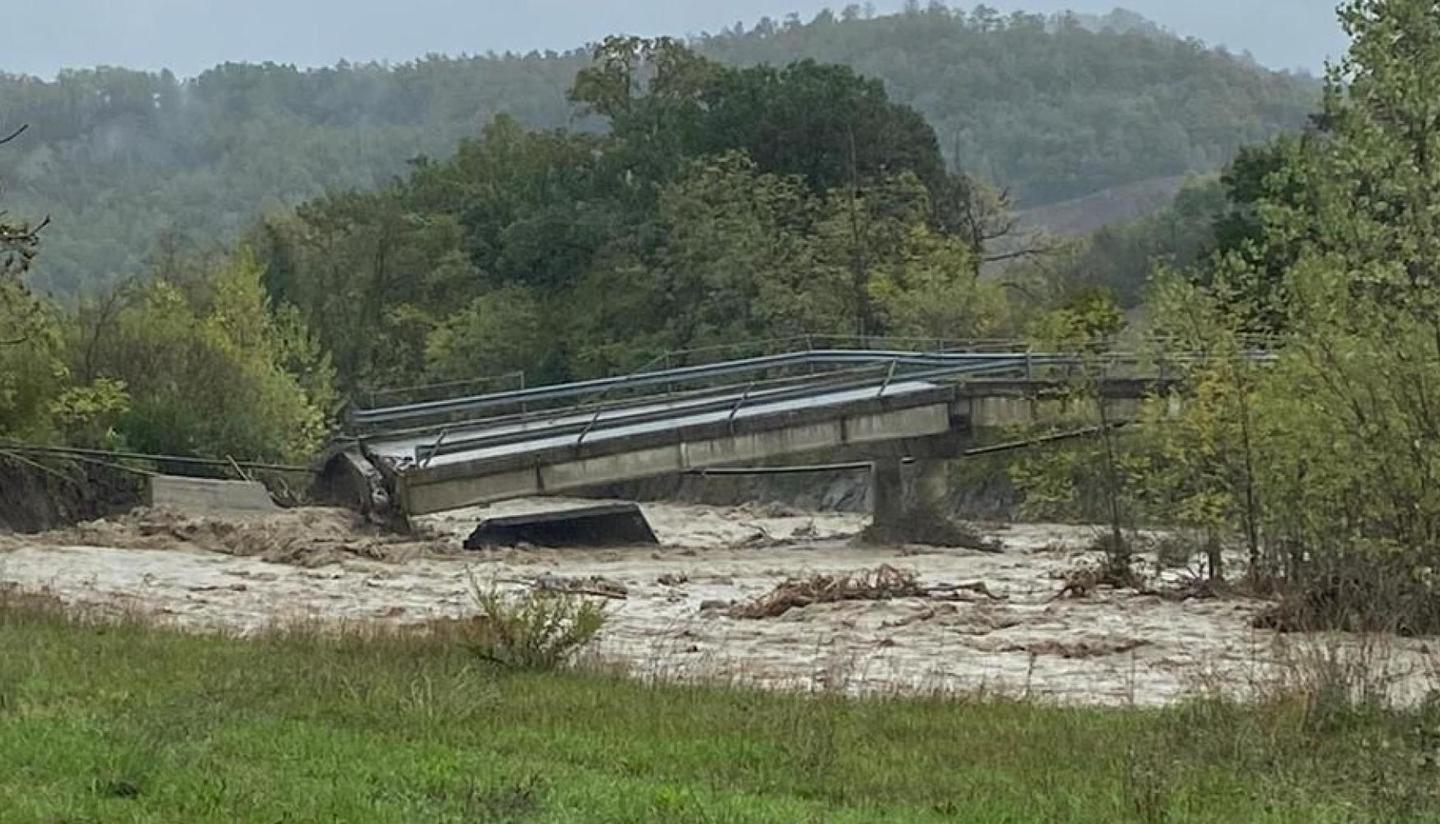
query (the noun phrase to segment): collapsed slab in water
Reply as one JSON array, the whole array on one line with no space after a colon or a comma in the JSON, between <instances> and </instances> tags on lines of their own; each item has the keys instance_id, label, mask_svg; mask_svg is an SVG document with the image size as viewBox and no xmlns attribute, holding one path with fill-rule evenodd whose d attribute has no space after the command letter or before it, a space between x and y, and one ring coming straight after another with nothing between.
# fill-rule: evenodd
<instances>
[{"instance_id":1,"label":"collapsed slab in water","mask_svg":"<svg viewBox=\"0 0 1440 824\"><path fill-rule=\"evenodd\" d=\"M658 540L638 504L625 503L484 519L464 543L465 548L472 550L526 544L548 547L589 547L658 544Z\"/></svg>"}]
</instances>

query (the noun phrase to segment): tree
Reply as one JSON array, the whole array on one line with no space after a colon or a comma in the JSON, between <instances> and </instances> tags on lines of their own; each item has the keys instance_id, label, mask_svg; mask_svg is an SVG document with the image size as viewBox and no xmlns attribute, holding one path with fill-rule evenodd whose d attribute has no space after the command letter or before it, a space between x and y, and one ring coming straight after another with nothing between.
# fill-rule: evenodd
<instances>
[{"instance_id":1,"label":"tree","mask_svg":"<svg viewBox=\"0 0 1440 824\"><path fill-rule=\"evenodd\" d=\"M916 110L890 100L881 81L863 77L847 67L800 60L780 70L769 66L714 71L704 94L705 113L691 150L692 154L711 154L734 149L744 150L762 171L783 175L798 175L817 193L857 183L863 185L910 172L935 192L945 179L944 164L934 132Z\"/></svg>"},{"instance_id":2,"label":"tree","mask_svg":"<svg viewBox=\"0 0 1440 824\"><path fill-rule=\"evenodd\" d=\"M1002 288L996 283L975 278L973 252L967 239L950 237L935 231L922 223L911 227L899 256L877 266L877 278L870 284L870 292L888 334L901 337L935 340L979 339L1001 337L1010 331L1010 312Z\"/></svg>"},{"instance_id":3,"label":"tree","mask_svg":"<svg viewBox=\"0 0 1440 824\"><path fill-rule=\"evenodd\" d=\"M242 252L218 264L218 269L182 282L155 280L132 292L95 367L97 377L123 383L129 395L128 409L115 426L130 446L155 453L298 461L310 459L328 434L328 416L335 403L328 359L320 352L294 313L276 309L268 300L262 284L262 270L250 254Z\"/></svg>"},{"instance_id":4,"label":"tree","mask_svg":"<svg viewBox=\"0 0 1440 824\"><path fill-rule=\"evenodd\" d=\"M0 210L0 315L5 322L0 328L0 347L22 344L46 324L40 316L41 307L28 293L22 279L38 251L40 233L48 223L48 218L33 226L27 222L10 222L5 211ZM0 148L12 142L26 131L26 126L21 127L0 139Z\"/></svg>"},{"instance_id":5,"label":"tree","mask_svg":"<svg viewBox=\"0 0 1440 824\"><path fill-rule=\"evenodd\" d=\"M31 295L22 279L38 249L40 232L48 221L43 221L37 226L9 221L0 209L0 434L40 439L53 433L48 414L48 404L62 389L66 373L62 357L62 332L58 313L50 306ZM27 130L23 127L0 139L0 147L12 142Z\"/></svg>"},{"instance_id":6,"label":"tree","mask_svg":"<svg viewBox=\"0 0 1440 824\"><path fill-rule=\"evenodd\" d=\"M664 321L670 348L683 349L789 334L833 331L842 312L832 291L826 289L826 277L814 267L807 238L812 206L799 179L764 174L743 154L735 152L695 162L687 174L666 189L660 198L659 223L664 239L658 252L655 276L665 303Z\"/></svg>"},{"instance_id":7,"label":"tree","mask_svg":"<svg viewBox=\"0 0 1440 824\"><path fill-rule=\"evenodd\" d=\"M435 307L448 307L469 297L479 275L464 257L461 226L450 215L410 210L403 191L372 194L337 194L299 209L294 216L270 219L256 240L266 259L265 281L269 298L278 306L293 306L327 352L332 353L343 390L413 385L424 371L426 338L437 323Z\"/></svg>"},{"instance_id":8,"label":"tree","mask_svg":"<svg viewBox=\"0 0 1440 824\"><path fill-rule=\"evenodd\" d=\"M940 225L963 238L969 249L972 276L978 279L984 266L1032 258L1055 251L1056 245L1036 232L1022 230L1007 190L998 190L967 174L957 173L948 176L936 192L937 218Z\"/></svg>"},{"instance_id":9,"label":"tree","mask_svg":"<svg viewBox=\"0 0 1440 824\"><path fill-rule=\"evenodd\" d=\"M627 170L647 181L662 183L678 172L686 159L743 150L763 172L801 177L817 193L858 181L863 184L910 171L936 190L945 179L944 166L933 131L915 110L890 101L882 84L843 67L800 60L780 69L767 65L738 68L727 67L703 57L671 38L611 37L595 48L595 65L579 72L569 97L609 121L627 160Z\"/></svg>"},{"instance_id":10,"label":"tree","mask_svg":"<svg viewBox=\"0 0 1440 824\"><path fill-rule=\"evenodd\" d=\"M543 354L541 315L533 295L522 286L507 286L476 298L463 309L447 318L431 332L426 341L427 376L437 380L446 381L494 378L518 371L534 372Z\"/></svg>"},{"instance_id":11,"label":"tree","mask_svg":"<svg viewBox=\"0 0 1440 824\"><path fill-rule=\"evenodd\" d=\"M1195 269L1203 283L1228 293L1231 306L1245 309L1244 325L1254 334L1283 332L1286 312L1291 298L1287 287L1288 272L1297 263L1306 245L1319 239L1310 234L1313 224L1295 236L1283 237L1271 232L1266 212L1278 207L1295 214L1315 212L1314 189L1307 181L1306 171L1325 138L1318 132L1296 137L1283 137L1265 146L1244 148L1220 177L1227 203L1212 219L1214 265ZM1295 227L1305 227L1305 222L1292 222Z\"/></svg>"},{"instance_id":12,"label":"tree","mask_svg":"<svg viewBox=\"0 0 1440 824\"><path fill-rule=\"evenodd\" d=\"M1353 43L1351 53L1330 71L1319 129L1302 142L1289 142L1243 157L1227 183L1245 205L1221 222L1219 232L1238 246L1213 258L1194 286L1162 288L1151 307L1159 334L1184 338L1204 317L1205 339L1232 354L1245 350L1259 320L1275 359L1262 370L1236 367L1231 356L1196 369L1179 400L1184 411L1160 441L1171 449L1170 464L1158 478L1179 504L1202 510L1195 519L1246 535L1254 562L1285 571L1297 590L1330 611L1299 618L1351 629L1397 628L1418 633L1440 627L1440 610L1426 571L1440 563L1440 414L1440 218L1435 200L1440 181L1440 104L1440 9L1428 0L1350 0L1340 14Z\"/></svg>"},{"instance_id":13,"label":"tree","mask_svg":"<svg viewBox=\"0 0 1440 824\"><path fill-rule=\"evenodd\" d=\"M35 227L27 222L13 223L7 220L5 211L0 211L0 281L16 280L28 270L39 246L39 233L48 223L48 218ZM28 127L22 126L11 133L0 138L0 147L11 143L26 131Z\"/></svg>"},{"instance_id":14,"label":"tree","mask_svg":"<svg viewBox=\"0 0 1440 824\"><path fill-rule=\"evenodd\" d=\"M1440 111L1433 92L1440 87L1440 9L1423 0L1354 0L1342 8L1341 18L1354 43L1350 53L1329 75L1323 120L1327 130L1315 151L1294 159L1290 174L1304 180L1304 198L1268 198L1262 206L1265 242L1281 248L1263 255L1269 261L1299 246L1284 287L1291 294L1286 322L1294 331L1281 373L1297 396L1276 399L1293 416L1323 412L1325 422L1311 421L1299 432L1336 439L1326 450L1342 463L1306 461L1309 492L1301 501L1349 514L1350 527L1330 534L1301 536L1308 542L1384 537L1420 552L1440 551L1440 457L1433 445L1440 442L1440 383L1433 377L1440 362L1440 226L1435 199L1440 182ZM1325 500L1334 493L1352 496L1347 500Z\"/></svg>"},{"instance_id":15,"label":"tree","mask_svg":"<svg viewBox=\"0 0 1440 824\"><path fill-rule=\"evenodd\" d=\"M1217 297L1172 271L1161 272L1147 304L1153 325L1167 333L1156 354L1175 378L1183 375L1186 390L1178 394L1162 393L1148 400L1141 414L1140 448L1151 456L1142 485L1146 519L1198 532L1212 582L1224 578L1224 546L1235 532L1242 536L1248 556L1250 573L1257 580L1267 572L1262 544L1262 496L1258 469L1273 458L1261 451L1271 442L1256 413L1256 393L1266 378L1263 366L1247 358L1245 340ZM1174 364L1164 361L1170 352L1185 353L1195 359Z\"/></svg>"},{"instance_id":16,"label":"tree","mask_svg":"<svg viewBox=\"0 0 1440 824\"><path fill-rule=\"evenodd\" d=\"M1024 495L1027 510L1037 515L1052 516L1093 510L1097 502L1110 533L1101 542L1106 554L1106 575L1114 581L1131 581L1134 547L1129 535L1139 522L1142 487L1136 480L1144 473L1144 459L1117 436L1117 420L1103 386L1111 367L1109 356L1115 338L1125 327L1124 315L1107 293L1091 289L1072 296L1067 302L1032 320L1028 335L1046 350L1076 353L1080 362L1070 369L1067 383L1060 398L1061 427L1087 426L1093 429L1094 437L1031 456L1012 467L1011 476Z\"/></svg>"}]
</instances>

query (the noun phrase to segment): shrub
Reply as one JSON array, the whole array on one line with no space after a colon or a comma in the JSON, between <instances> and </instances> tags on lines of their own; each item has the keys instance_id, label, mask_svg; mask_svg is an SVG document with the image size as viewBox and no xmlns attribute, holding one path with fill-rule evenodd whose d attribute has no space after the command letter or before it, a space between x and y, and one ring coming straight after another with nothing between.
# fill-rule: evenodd
<instances>
[{"instance_id":1,"label":"shrub","mask_svg":"<svg viewBox=\"0 0 1440 824\"><path fill-rule=\"evenodd\" d=\"M1257 627L1285 632L1315 632L1331 630L1354 633L1378 633L1418 636L1440 633L1440 592L1433 569L1404 552L1393 553L1352 551L1307 558L1304 564L1282 583L1281 601L1255 619Z\"/></svg>"},{"instance_id":2,"label":"shrub","mask_svg":"<svg viewBox=\"0 0 1440 824\"><path fill-rule=\"evenodd\" d=\"M483 659L505 666L523 669L552 669L567 663L574 654L591 642L603 626L605 615L603 604L580 596L561 592L533 590L522 594L503 594L492 584L483 586L472 578L470 591L480 613L461 626L460 634L464 646Z\"/></svg>"}]
</instances>

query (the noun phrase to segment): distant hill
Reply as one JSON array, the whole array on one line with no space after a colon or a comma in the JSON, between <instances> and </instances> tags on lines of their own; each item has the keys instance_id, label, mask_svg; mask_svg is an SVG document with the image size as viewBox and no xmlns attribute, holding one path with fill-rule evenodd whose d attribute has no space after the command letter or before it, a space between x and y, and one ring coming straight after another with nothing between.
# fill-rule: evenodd
<instances>
[{"instance_id":1,"label":"distant hill","mask_svg":"<svg viewBox=\"0 0 1440 824\"><path fill-rule=\"evenodd\" d=\"M1248 60L1177 38L1134 13L1120 12L1104 17L1058 18L958 15L938 9L866 20L822 15L807 25L762 25L748 32L729 32L705 41L709 54L731 63L775 62L800 57L851 65L863 74L883 78L893 99L914 106L930 120L951 160L1013 191L1021 205L1030 207L1071 199L1127 183L1217 168L1227 162L1241 146L1263 141L1279 131L1299 127L1318 104L1319 86L1314 78L1267 70Z\"/></svg>"},{"instance_id":2,"label":"distant hill","mask_svg":"<svg viewBox=\"0 0 1440 824\"><path fill-rule=\"evenodd\" d=\"M566 103L565 91L588 55L577 52L452 58L431 57L396 66L347 64L308 72L277 65L223 65L192 79L118 69L71 71L52 82L0 75L0 125L31 124L24 138L0 150L5 209L16 215L50 213L55 219L34 277L40 287L63 293L138 272L171 249L228 243L260 215L334 189L375 187L399 175L416 155L443 156L502 111L538 128L593 127ZM768 20L698 40L698 50L728 63L783 63L806 58L845 64L885 81L893 99L913 105L931 121L951 162L1011 189L1020 204L1031 209L1134 183L1217 168L1240 147L1300 126L1319 98L1316 80L1262 69L1251 62L1174 37L1136 15L1083 19L919 11L869 19L853 6L839 15L823 13L810 22Z\"/></svg>"},{"instance_id":3,"label":"distant hill","mask_svg":"<svg viewBox=\"0 0 1440 824\"><path fill-rule=\"evenodd\" d=\"M1019 212L1017 216L1023 229L1040 230L1051 234L1065 236L1083 236L1091 234L1106 226L1136 221L1160 210L1171 203L1189 179L1187 176L1169 176L1121 185L1075 199L1048 204Z\"/></svg>"}]
</instances>

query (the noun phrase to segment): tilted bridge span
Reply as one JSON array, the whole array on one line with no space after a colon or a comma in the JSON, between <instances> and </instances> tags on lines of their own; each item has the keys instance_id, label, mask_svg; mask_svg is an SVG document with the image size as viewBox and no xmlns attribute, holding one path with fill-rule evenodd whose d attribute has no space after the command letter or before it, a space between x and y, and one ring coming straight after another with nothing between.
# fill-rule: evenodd
<instances>
[{"instance_id":1,"label":"tilted bridge span","mask_svg":"<svg viewBox=\"0 0 1440 824\"><path fill-rule=\"evenodd\" d=\"M1041 406L1067 394L1080 381L1119 404L1118 417L1133 413L1138 400L1168 382L1165 366L1135 355L816 348L812 349L640 372L622 376L349 411L346 434L336 442L325 474L331 479L366 479L372 499L379 497L408 517L516 498L567 492L610 483L818 454L849 454L875 461L876 519L900 518L900 460L917 458L933 495L945 460L962 455L979 429L1034 421Z\"/></svg>"}]
</instances>

